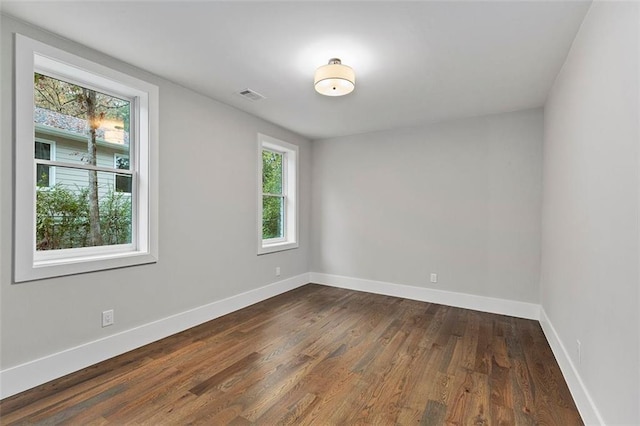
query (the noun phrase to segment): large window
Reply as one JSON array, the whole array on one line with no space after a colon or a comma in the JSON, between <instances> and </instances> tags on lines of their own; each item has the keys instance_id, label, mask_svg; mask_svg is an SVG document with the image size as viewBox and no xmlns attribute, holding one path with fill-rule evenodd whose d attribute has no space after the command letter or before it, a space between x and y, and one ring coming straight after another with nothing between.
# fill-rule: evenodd
<instances>
[{"instance_id":1,"label":"large window","mask_svg":"<svg viewBox=\"0 0 640 426\"><path fill-rule=\"evenodd\" d=\"M157 259L157 171L157 120L158 90L156 86L22 36L16 35L16 187L15 282L153 262Z\"/></svg>"},{"instance_id":2,"label":"large window","mask_svg":"<svg viewBox=\"0 0 640 426\"><path fill-rule=\"evenodd\" d=\"M258 139L259 148L258 169L259 200L258 231L259 236L258 253L260 254L289 249L298 247L297 226L297 165L298 147L265 135L259 134Z\"/></svg>"}]
</instances>

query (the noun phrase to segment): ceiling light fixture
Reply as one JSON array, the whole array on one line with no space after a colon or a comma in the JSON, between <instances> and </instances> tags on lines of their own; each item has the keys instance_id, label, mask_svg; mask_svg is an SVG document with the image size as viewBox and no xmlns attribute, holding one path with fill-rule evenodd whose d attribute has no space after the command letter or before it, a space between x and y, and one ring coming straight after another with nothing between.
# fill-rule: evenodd
<instances>
[{"instance_id":1,"label":"ceiling light fixture","mask_svg":"<svg viewBox=\"0 0 640 426\"><path fill-rule=\"evenodd\" d=\"M315 71L314 86L316 91L322 95L331 96L342 96L351 93L355 87L355 74L352 68L342 64L340 59L333 58L328 61L328 64L320 67Z\"/></svg>"}]
</instances>

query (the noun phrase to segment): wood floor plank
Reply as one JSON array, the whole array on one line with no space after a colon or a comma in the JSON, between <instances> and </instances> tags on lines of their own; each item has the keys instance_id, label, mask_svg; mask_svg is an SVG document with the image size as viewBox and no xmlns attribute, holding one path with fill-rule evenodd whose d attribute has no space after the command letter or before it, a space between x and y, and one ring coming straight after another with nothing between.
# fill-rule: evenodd
<instances>
[{"instance_id":1,"label":"wood floor plank","mask_svg":"<svg viewBox=\"0 0 640 426\"><path fill-rule=\"evenodd\" d=\"M250 365L255 361L261 357L261 354L257 352L253 352L221 371L195 386L188 391L198 396L199 396L208 390L214 387L219 386L225 381L228 380L241 373L246 374Z\"/></svg>"},{"instance_id":2,"label":"wood floor plank","mask_svg":"<svg viewBox=\"0 0 640 426\"><path fill-rule=\"evenodd\" d=\"M201 424L206 425L414 424L501 425L582 425L580 416L538 322L423 302L315 285L306 285L17 395L0 401L0 424L135 425Z\"/></svg>"},{"instance_id":3,"label":"wood floor plank","mask_svg":"<svg viewBox=\"0 0 640 426\"><path fill-rule=\"evenodd\" d=\"M489 421L490 411L490 396L487 375L475 372L470 372L473 384L470 393L470 400L465 413L465 419L464 424L477 425L487 425L492 423Z\"/></svg>"},{"instance_id":4,"label":"wood floor plank","mask_svg":"<svg viewBox=\"0 0 640 426\"><path fill-rule=\"evenodd\" d=\"M436 426L444 424L444 419L447 411L447 407L443 404L435 401L429 400L426 404L420 423L421 426Z\"/></svg>"},{"instance_id":5,"label":"wood floor plank","mask_svg":"<svg viewBox=\"0 0 640 426\"><path fill-rule=\"evenodd\" d=\"M476 357L474 370L480 373L490 374L492 363L492 353L491 349L493 332L493 321L480 320L478 328L478 339L476 349Z\"/></svg>"},{"instance_id":6,"label":"wood floor plank","mask_svg":"<svg viewBox=\"0 0 640 426\"><path fill-rule=\"evenodd\" d=\"M283 425L289 425L296 424L299 418L303 417L303 415L317 400L317 396L309 393L306 393L303 397L287 410L285 416L278 420L276 424ZM270 423L263 423L266 424L272 424ZM257 423L261 423L260 421Z\"/></svg>"}]
</instances>

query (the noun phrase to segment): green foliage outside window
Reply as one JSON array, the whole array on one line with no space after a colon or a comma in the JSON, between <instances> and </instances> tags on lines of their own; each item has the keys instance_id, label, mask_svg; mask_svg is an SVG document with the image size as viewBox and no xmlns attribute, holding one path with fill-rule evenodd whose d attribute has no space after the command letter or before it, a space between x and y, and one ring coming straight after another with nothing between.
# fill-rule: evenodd
<instances>
[{"instance_id":1,"label":"green foliage outside window","mask_svg":"<svg viewBox=\"0 0 640 426\"><path fill-rule=\"evenodd\" d=\"M48 189L37 191L36 214L36 244L37 250L51 250L84 247L90 246L89 212L88 203L89 189L85 187L75 190L71 190L60 185L56 185ZM102 237L105 244L125 244L131 242L131 196L110 189L100 200L100 221Z\"/></svg>"},{"instance_id":2,"label":"green foliage outside window","mask_svg":"<svg viewBox=\"0 0 640 426\"><path fill-rule=\"evenodd\" d=\"M263 166L262 171L263 209L262 238L267 239L280 238L284 237L284 205L283 182L283 172L284 154L267 150L263 150L262 155Z\"/></svg>"}]
</instances>

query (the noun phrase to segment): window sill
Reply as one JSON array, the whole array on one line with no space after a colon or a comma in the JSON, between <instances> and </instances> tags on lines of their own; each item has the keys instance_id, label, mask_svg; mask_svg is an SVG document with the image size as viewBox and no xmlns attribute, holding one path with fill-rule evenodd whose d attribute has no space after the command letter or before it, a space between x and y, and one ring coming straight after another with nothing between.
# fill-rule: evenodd
<instances>
[{"instance_id":1,"label":"window sill","mask_svg":"<svg viewBox=\"0 0 640 426\"><path fill-rule=\"evenodd\" d=\"M30 265L25 262L16 261L18 267L15 272L14 282L17 283L64 276L84 273L153 263L157 263L157 255L148 252L136 251L124 252L62 259L42 260L35 261Z\"/></svg>"},{"instance_id":2,"label":"window sill","mask_svg":"<svg viewBox=\"0 0 640 426\"><path fill-rule=\"evenodd\" d=\"M267 244L263 244L259 246L258 251L258 255L266 254L298 248L299 246L298 242L290 242L284 241L286 242L282 242Z\"/></svg>"}]
</instances>

